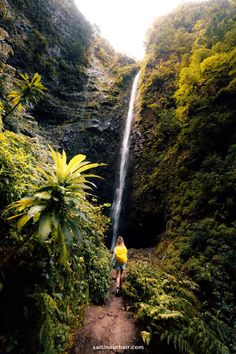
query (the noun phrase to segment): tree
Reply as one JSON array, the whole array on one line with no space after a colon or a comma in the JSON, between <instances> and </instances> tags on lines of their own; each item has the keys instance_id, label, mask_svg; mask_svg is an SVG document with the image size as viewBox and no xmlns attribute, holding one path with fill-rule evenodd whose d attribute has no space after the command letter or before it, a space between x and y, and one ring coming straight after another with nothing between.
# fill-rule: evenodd
<instances>
[{"instance_id":1,"label":"tree","mask_svg":"<svg viewBox=\"0 0 236 354\"><path fill-rule=\"evenodd\" d=\"M17 81L17 89L15 90L10 91L7 97L13 106L12 107L5 115L6 118L10 113L17 108L19 109L17 110L22 110L24 106L26 106L33 103L37 103L40 100L46 89L42 83L41 82L41 77L42 76L37 73L36 72L33 76L31 80L29 76L29 75L25 73L26 74L20 74L21 79Z\"/></svg>"}]
</instances>

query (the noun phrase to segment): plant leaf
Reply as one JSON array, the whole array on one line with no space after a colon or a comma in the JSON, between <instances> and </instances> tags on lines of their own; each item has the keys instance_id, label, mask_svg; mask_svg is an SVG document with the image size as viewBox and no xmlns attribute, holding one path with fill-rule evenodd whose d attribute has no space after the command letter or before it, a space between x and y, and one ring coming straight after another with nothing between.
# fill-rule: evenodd
<instances>
[{"instance_id":1,"label":"plant leaf","mask_svg":"<svg viewBox=\"0 0 236 354\"><path fill-rule=\"evenodd\" d=\"M39 235L41 240L44 241L45 241L50 234L52 230L52 221L51 214L48 214L44 215L40 218L38 232Z\"/></svg>"}]
</instances>

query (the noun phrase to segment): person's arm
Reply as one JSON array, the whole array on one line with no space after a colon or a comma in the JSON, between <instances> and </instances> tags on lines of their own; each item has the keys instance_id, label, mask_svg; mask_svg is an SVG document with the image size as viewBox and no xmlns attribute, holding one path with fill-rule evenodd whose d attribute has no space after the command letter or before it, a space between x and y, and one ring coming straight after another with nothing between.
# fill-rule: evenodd
<instances>
[{"instance_id":1,"label":"person's arm","mask_svg":"<svg viewBox=\"0 0 236 354\"><path fill-rule=\"evenodd\" d=\"M112 254L112 264L115 260L115 247Z\"/></svg>"}]
</instances>

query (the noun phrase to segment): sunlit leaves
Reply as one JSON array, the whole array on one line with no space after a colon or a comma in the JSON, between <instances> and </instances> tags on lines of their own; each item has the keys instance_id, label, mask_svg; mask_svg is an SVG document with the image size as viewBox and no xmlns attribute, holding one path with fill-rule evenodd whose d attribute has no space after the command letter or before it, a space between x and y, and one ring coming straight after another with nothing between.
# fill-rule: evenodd
<instances>
[{"instance_id":1,"label":"sunlit leaves","mask_svg":"<svg viewBox=\"0 0 236 354\"><path fill-rule=\"evenodd\" d=\"M14 108L18 107L18 110L22 110L25 106L27 106L32 103L37 103L45 92L46 88L44 86L41 81L41 77L42 76L37 73L35 73L31 79L28 74L20 74L20 78L16 83L17 88L14 90L10 91L7 97L11 103L13 107Z\"/></svg>"},{"instance_id":2,"label":"sunlit leaves","mask_svg":"<svg viewBox=\"0 0 236 354\"><path fill-rule=\"evenodd\" d=\"M53 179L54 183L58 183L60 185L67 185L72 188L82 189L89 188L86 185L90 183L90 182L86 180L86 177L95 177L100 178L96 175L82 175L83 172L105 164L93 163L92 164L86 160L85 162L86 156L81 154L77 155L71 159L71 160L67 165L67 158L64 150L61 155L60 153L55 151L50 147L52 157L54 161L55 165L55 172L53 175Z\"/></svg>"},{"instance_id":3,"label":"sunlit leaves","mask_svg":"<svg viewBox=\"0 0 236 354\"><path fill-rule=\"evenodd\" d=\"M16 214L7 218L10 220L20 217L17 222L17 226L20 230L31 221L34 236L39 238L43 243L53 235L59 247L60 258L63 263L66 263L67 247L75 238L78 242L80 235L78 224L80 218L86 219L86 210L89 210L89 204L86 199L87 189L91 189L90 184L95 185L86 179L89 177L99 177L93 174L88 175L83 172L104 165L97 163L91 163L85 160L86 156L81 154L74 156L68 164L65 150L61 154L50 147L51 155L54 162L54 166L46 172L43 168L38 168L43 180L37 181L35 190L31 196L23 198L11 204L6 208L5 213L11 213L14 208Z\"/></svg>"},{"instance_id":4,"label":"sunlit leaves","mask_svg":"<svg viewBox=\"0 0 236 354\"><path fill-rule=\"evenodd\" d=\"M141 331L141 335L142 341L145 343L143 344L149 345L151 338L151 333L146 331Z\"/></svg>"},{"instance_id":5,"label":"sunlit leaves","mask_svg":"<svg viewBox=\"0 0 236 354\"><path fill-rule=\"evenodd\" d=\"M151 263L139 261L133 263L128 270L127 280L124 286L124 291L130 301L131 306L135 311L135 316L140 322L144 330L140 333L144 344L151 345L153 349L160 341L168 345L170 351L174 350L178 353L205 353L209 354L214 352L225 354L230 352L225 344L225 337L230 334L229 329L222 321L219 321L217 317L210 314L206 315L200 311L200 303L193 291L197 291L196 284L190 281L184 275L178 276L163 272L163 270Z\"/></svg>"},{"instance_id":6,"label":"sunlit leaves","mask_svg":"<svg viewBox=\"0 0 236 354\"><path fill-rule=\"evenodd\" d=\"M175 96L177 104L176 114L178 119L183 122L186 122L190 119L189 112L197 108L205 107L210 104L219 97L222 93L227 94L231 94L236 91L234 81L236 77L236 62L235 58L236 50L234 49L226 53L225 52L219 53L212 53L208 49L202 48L193 53L189 67L184 67L180 73L179 82L179 87L174 96Z\"/></svg>"},{"instance_id":7,"label":"sunlit leaves","mask_svg":"<svg viewBox=\"0 0 236 354\"><path fill-rule=\"evenodd\" d=\"M226 1L217 0L184 6L172 14L156 22L150 32L146 57L143 65L142 88L140 93L141 105L138 127L141 142L136 144L137 152L134 157L133 191L132 200L134 205L132 211L136 217L141 217L143 224L138 230L141 234L152 225L157 229L164 218L162 234L158 249L158 264L176 274L181 270L200 285L200 291L193 292L189 289L178 289L175 301L166 296L158 281L150 283L147 277L131 277L128 289L132 302L141 305L137 316L141 315L146 331L150 332L150 323L153 323L153 333L161 333L161 340L172 346L180 353L190 352L205 353L228 353L234 345L232 338L235 314L234 305L234 291L231 285L234 280L235 236L236 199L235 186L235 151L234 146L236 139L235 118L236 70L236 57L235 46L236 40L235 1ZM178 121L178 127L172 139L168 141L168 129L171 125L173 114ZM217 328L218 319L231 326L219 335ZM170 310L179 311L184 314L183 318L177 313L161 312L161 304ZM186 314L186 300L193 306L187 309L192 316L191 324L186 324L190 316ZM204 320L201 316L206 313L206 308L212 320ZM194 314L193 303L199 306L200 312ZM160 321L162 326L169 323L168 330L160 330ZM182 336L179 331L179 323L184 323ZM187 33L187 37L180 35L183 28ZM150 301L146 300L150 294L154 294ZM164 67L169 69L173 75L168 74ZM176 288L172 281L169 289ZM148 214L151 219L144 220ZM201 301L193 300L199 296ZM152 336L153 343L156 336ZM155 343L159 343L158 336Z\"/></svg>"}]
</instances>

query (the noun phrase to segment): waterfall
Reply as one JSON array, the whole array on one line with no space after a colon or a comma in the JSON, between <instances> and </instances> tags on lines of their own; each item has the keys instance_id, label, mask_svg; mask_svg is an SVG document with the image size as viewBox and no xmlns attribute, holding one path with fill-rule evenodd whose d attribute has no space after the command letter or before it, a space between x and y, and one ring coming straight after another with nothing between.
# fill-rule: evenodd
<instances>
[{"instance_id":1,"label":"waterfall","mask_svg":"<svg viewBox=\"0 0 236 354\"><path fill-rule=\"evenodd\" d=\"M84 116L85 108L87 103L88 95L88 90L91 79L91 72L89 69L88 73L88 77L86 85L84 91L84 103L82 108L81 117L80 119L83 120Z\"/></svg>"},{"instance_id":2,"label":"waterfall","mask_svg":"<svg viewBox=\"0 0 236 354\"><path fill-rule=\"evenodd\" d=\"M128 166L129 149L130 141L131 129L133 117L133 113L136 94L140 72L136 76L133 83L129 104L129 108L126 121L121 150L120 156L121 156L119 168L119 174L118 185L116 190L114 199L112 207L112 214L111 218L113 223L113 231L111 247L112 251L114 249L119 228L119 224L122 204L122 201L124 189Z\"/></svg>"}]
</instances>

